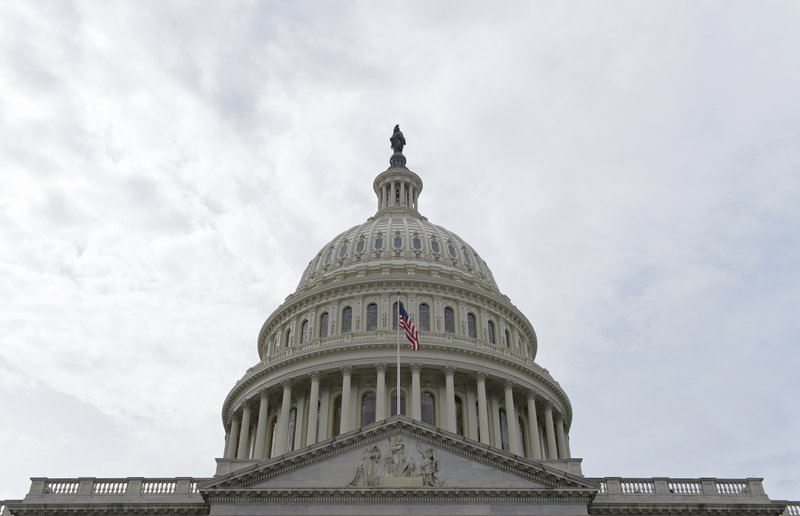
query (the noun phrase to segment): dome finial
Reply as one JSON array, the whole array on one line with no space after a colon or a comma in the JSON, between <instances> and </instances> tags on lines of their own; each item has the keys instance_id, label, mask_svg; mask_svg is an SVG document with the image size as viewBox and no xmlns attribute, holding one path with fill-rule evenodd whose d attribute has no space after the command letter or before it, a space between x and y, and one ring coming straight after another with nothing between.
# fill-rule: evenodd
<instances>
[{"instance_id":1,"label":"dome finial","mask_svg":"<svg viewBox=\"0 0 800 516\"><path fill-rule=\"evenodd\" d=\"M393 168L405 168L406 163L406 159L402 152L405 145L406 141L398 123L394 128L392 136L390 138L390 145L394 153L390 158L390 166Z\"/></svg>"}]
</instances>

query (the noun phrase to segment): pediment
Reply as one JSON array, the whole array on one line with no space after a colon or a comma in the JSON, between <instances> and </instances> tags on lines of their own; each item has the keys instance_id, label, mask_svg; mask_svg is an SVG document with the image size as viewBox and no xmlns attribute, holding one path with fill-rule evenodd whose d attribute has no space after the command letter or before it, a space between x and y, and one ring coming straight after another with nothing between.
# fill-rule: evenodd
<instances>
[{"instance_id":1,"label":"pediment","mask_svg":"<svg viewBox=\"0 0 800 516\"><path fill-rule=\"evenodd\" d=\"M537 461L521 458L401 416L395 417L336 437L284 456L262 462L213 479L199 487L204 493L239 492L334 491L415 491L428 492L432 489L480 492L500 491L568 493L587 495L597 491L597 486L582 477L562 472Z\"/></svg>"}]
</instances>

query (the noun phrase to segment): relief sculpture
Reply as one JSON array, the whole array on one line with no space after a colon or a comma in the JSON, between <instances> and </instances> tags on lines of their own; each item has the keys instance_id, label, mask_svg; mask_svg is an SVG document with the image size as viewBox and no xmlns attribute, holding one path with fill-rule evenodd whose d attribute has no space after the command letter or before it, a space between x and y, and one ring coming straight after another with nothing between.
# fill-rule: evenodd
<instances>
[{"instance_id":1,"label":"relief sculpture","mask_svg":"<svg viewBox=\"0 0 800 516\"><path fill-rule=\"evenodd\" d=\"M423 448L417 443L416 448L420 458L417 460L409 454L402 437L396 436L390 440L386 449L382 452L377 445L366 448L358 465L354 476L348 487L442 487L445 483L439 479L439 462L432 447Z\"/></svg>"}]
</instances>

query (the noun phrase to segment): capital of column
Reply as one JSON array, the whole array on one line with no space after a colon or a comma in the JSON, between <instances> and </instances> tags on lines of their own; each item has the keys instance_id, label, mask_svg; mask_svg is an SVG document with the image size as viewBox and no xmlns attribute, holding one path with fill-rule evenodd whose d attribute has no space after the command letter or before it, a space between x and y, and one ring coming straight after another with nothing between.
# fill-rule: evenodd
<instances>
[{"instance_id":1,"label":"capital of column","mask_svg":"<svg viewBox=\"0 0 800 516\"><path fill-rule=\"evenodd\" d=\"M251 408L252 405L250 400L248 399L246 399L242 401L241 406L242 410Z\"/></svg>"},{"instance_id":2,"label":"capital of column","mask_svg":"<svg viewBox=\"0 0 800 516\"><path fill-rule=\"evenodd\" d=\"M531 389L527 393L527 399L530 400L536 401L536 395L535 391Z\"/></svg>"},{"instance_id":3,"label":"capital of column","mask_svg":"<svg viewBox=\"0 0 800 516\"><path fill-rule=\"evenodd\" d=\"M352 372L352 366L348 365L347 366L343 366L339 368L343 375L345 375L350 376Z\"/></svg>"},{"instance_id":4,"label":"capital of column","mask_svg":"<svg viewBox=\"0 0 800 516\"><path fill-rule=\"evenodd\" d=\"M514 383L512 380L508 379L507 378L504 382L504 388L506 391L513 390Z\"/></svg>"},{"instance_id":5,"label":"capital of column","mask_svg":"<svg viewBox=\"0 0 800 516\"><path fill-rule=\"evenodd\" d=\"M453 366L445 366L445 375L451 377L453 376L456 370L457 369Z\"/></svg>"},{"instance_id":6,"label":"capital of column","mask_svg":"<svg viewBox=\"0 0 800 516\"><path fill-rule=\"evenodd\" d=\"M320 371L318 370L313 370L307 374L312 381L315 381L313 380L319 381L320 377Z\"/></svg>"},{"instance_id":7,"label":"capital of column","mask_svg":"<svg viewBox=\"0 0 800 516\"><path fill-rule=\"evenodd\" d=\"M375 363L374 365L377 371L377 372L381 373L385 373L385 372L387 368L387 363Z\"/></svg>"},{"instance_id":8,"label":"capital of column","mask_svg":"<svg viewBox=\"0 0 800 516\"><path fill-rule=\"evenodd\" d=\"M487 373L482 371L479 371L475 373L475 378L479 381L485 381L487 377Z\"/></svg>"},{"instance_id":9,"label":"capital of column","mask_svg":"<svg viewBox=\"0 0 800 516\"><path fill-rule=\"evenodd\" d=\"M293 383L291 379L283 379L285 380L281 381L281 384L284 389L284 390L289 389L292 387Z\"/></svg>"},{"instance_id":10,"label":"capital of column","mask_svg":"<svg viewBox=\"0 0 800 516\"><path fill-rule=\"evenodd\" d=\"M411 363L410 366L411 372L416 374L420 373L421 369L422 369L423 365L422 363Z\"/></svg>"}]
</instances>

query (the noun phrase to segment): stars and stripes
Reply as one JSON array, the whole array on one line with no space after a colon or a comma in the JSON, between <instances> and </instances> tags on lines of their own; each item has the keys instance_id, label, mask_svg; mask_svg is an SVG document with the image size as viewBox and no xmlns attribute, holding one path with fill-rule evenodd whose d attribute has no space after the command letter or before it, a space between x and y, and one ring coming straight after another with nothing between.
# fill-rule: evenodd
<instances>
[{"instance_id":1,"label":"stars and stripes","mask_svg":"<svg viewBox=\"0 0 800 516\"><path fill-rule=\"evenodd\" d=\"M399 304L399 323L401 328L404 329L406 336L410 344L412 350L419 350L419 334L413 322L401 302Z\"/></svg>"}]
</instances>

